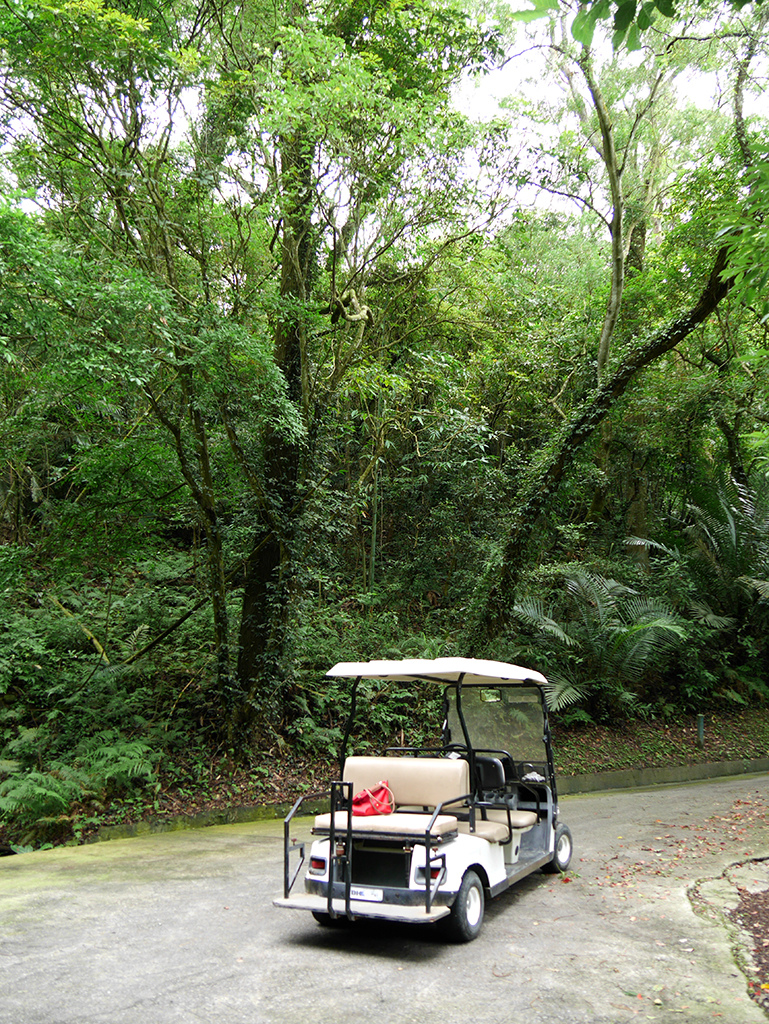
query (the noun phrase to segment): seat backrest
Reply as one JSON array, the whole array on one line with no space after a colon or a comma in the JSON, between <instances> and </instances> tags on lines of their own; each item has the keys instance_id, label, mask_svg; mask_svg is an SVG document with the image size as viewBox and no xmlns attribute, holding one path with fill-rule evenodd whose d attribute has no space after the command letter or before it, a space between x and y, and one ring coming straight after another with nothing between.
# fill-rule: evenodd
<instances>
[{"instance_id":1,"label":"seat backrest","mask_svg":"<svg viewBox=\"0 0 769 1024\"><path fill-rule=\"evenodd\" d=\"M345 760L343 779L352 783L353 793L376 786L381 781L386 781L392 791L396 806L406 806L434 808L445 801L468 794L470 790L468 761L456 758L382 757L352 756Z\"/></svg>"},{"instance_id":2,"label":"seat backrest","mask_svg":"<svg viewBox=\"0 0 769 1024\"><path fill-rule=\"evenodd\" d=\"M504 789L506 780L506 774L501 760L497 757L486 755L475 755L476 776L480 790L484 791Z\"/></svg>"}]
</instances>

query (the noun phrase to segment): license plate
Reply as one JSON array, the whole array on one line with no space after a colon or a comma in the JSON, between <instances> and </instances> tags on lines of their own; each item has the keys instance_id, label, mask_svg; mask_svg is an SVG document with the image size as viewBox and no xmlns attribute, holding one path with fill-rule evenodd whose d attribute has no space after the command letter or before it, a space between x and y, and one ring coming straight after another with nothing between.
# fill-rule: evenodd
<instances>
[{"instance_id":1,"label":"license plate","mask_svg":"<svg viewBox=\"0 0 769 1024\"><path fill-rule=\"evenodd\" d=\"M383 902L383 892L381 889L365 887L357 887L353 886L350 890L351 899L360 900L370 902Z\"/></svg>"}]
</instances>

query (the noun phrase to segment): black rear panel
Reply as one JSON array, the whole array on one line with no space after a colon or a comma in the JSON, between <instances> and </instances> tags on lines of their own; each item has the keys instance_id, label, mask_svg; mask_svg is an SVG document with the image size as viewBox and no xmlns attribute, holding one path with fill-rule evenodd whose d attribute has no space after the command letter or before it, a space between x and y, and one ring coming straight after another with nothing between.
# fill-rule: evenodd
<instances>
[{"instance_id":1,"label":"black rear panel","mask_svg":"<svg viewBox=\"0 0 769 1024\"><path fill-rule=\"evenodd\" d=\"M409 884L411 850L404 850L403 845L363 842L353 844L352 863L352 884L384 886L400 888L407 888Z\"/></svg>"}]
</instances>

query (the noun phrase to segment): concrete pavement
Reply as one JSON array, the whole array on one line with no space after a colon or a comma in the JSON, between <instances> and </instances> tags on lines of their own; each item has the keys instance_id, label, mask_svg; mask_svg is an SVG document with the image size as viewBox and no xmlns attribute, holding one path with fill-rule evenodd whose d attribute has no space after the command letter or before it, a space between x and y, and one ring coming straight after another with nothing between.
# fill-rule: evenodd
<instances>
[{"instance_id":1,"label":"concrete pavement","mask_svg":"<svg viewBox=\"0 0 769 1024\"><path fill-rule=\"evenodd\" d=\"M360 922L344 929L321 929L307 913L276 910L270 902L282 887L282 824L274 821L159 834L142 838L25 854L0 860L0 1024L269 1024L318 1021L340 1024L466 1024L613 1024L633 1020L766 1024L766 1015L748 998L746 976L734 960L740 939L721 911L746 876L761 886L769 855L769 774L641 791L565 797L561 817L572 828L576 853L567 877L535 875L489 904L482 936L467 946L445 946L430 929Z\"/></svg>"}]
</instances>

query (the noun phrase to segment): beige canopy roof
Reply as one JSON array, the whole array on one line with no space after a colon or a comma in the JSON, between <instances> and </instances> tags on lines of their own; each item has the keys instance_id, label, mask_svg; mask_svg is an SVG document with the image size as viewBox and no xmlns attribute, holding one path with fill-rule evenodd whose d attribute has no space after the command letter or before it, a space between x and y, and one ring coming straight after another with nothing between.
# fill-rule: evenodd
<instances>
[{"instance_id":1,"label":"beige canopy roof","mask_svg":"<svg viewBox=\"0 0 769 1024\"><path fill-rule=\"evenodd\" d=\"M464 658L440 658L436 659L412 659L397 661L383 661L339 663L325 674L331 678L362 678L406 681L427 680L442 684L456 683L461 677L462 686L489 686L501 682L545 684L546 680L542 674L534 670L494 661Z\"/></svg>"}]
</instances>

